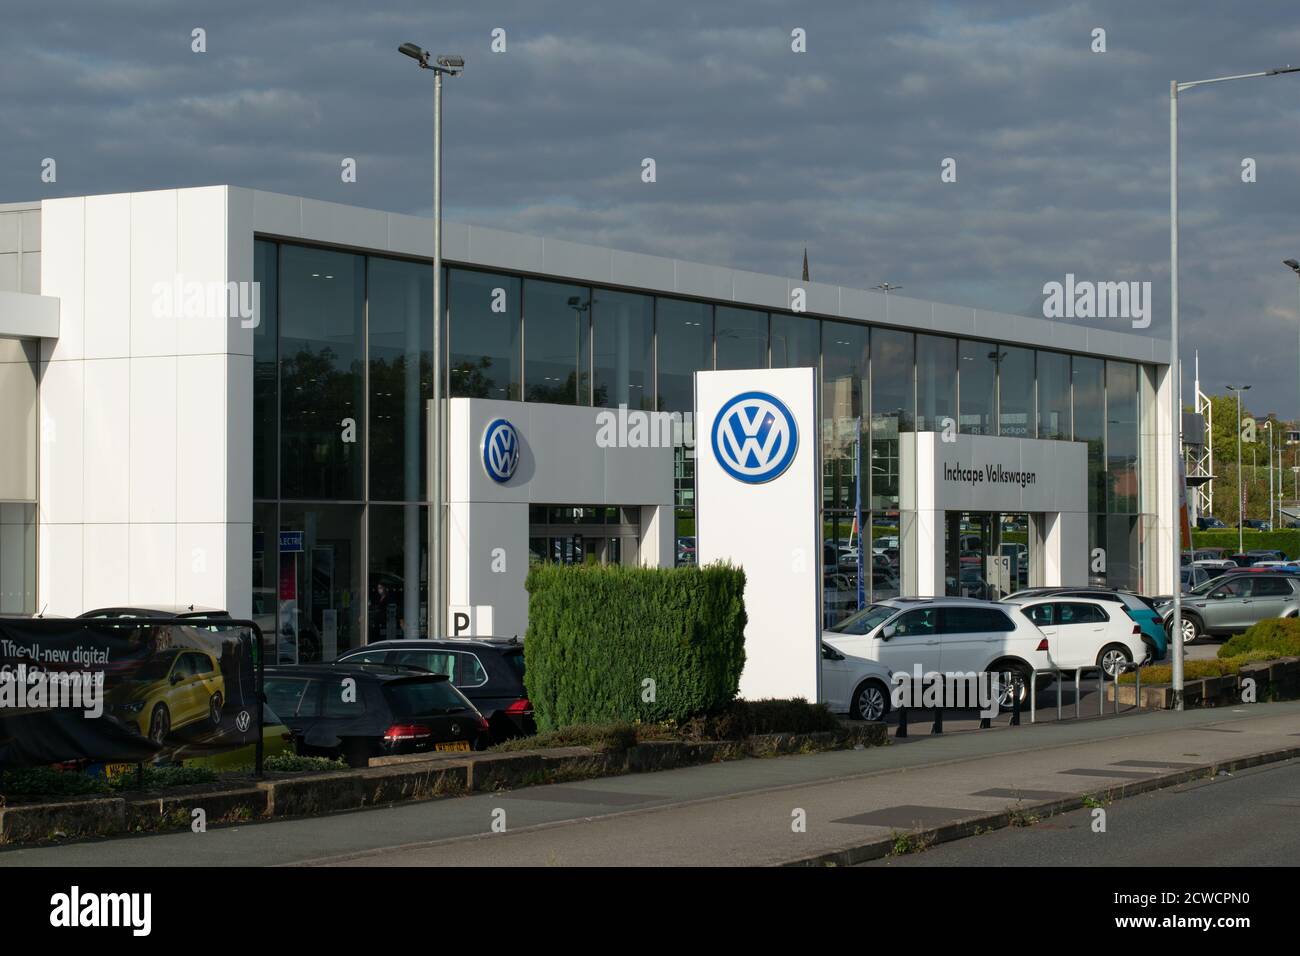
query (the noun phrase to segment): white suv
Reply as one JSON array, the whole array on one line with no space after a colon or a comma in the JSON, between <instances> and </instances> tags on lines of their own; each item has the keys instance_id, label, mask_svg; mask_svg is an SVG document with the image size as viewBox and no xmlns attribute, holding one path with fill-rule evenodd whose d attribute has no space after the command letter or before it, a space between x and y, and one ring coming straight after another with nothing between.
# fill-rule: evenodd
<instances>
[{"instance_id":1,"label":"white suv","mask_svg":"<svg viewBox=\"0 0 1300 956\"><path fill-rule=\"evenodd\" d=\"M1115 603L1075 596L1042 595L1037 597L1005 599L1005 603L1018 607L1048 639L1049 657L1052 665L1064 669L1094 665L1100 665L1110 679L1125 665L1134 661L1145 662L1151 653L1142 639L1140 626Z\"/></svg>"},{"instance_id":2,"label":"white suv","mask_svg":"<svg viewBox=\"0 0 1300 956\"><path fill-rule=\"evenodd\" d=\"M1014 605L960 598L896 598L878 601L823 632L823 642L843 654L875 660L893 672L901 671L911 674L918 664L922 672L955 673L987 672L1012 674L1011 682L1022 702L1027 698L1031 671L1050 665L1049 639ZM1008 693L1001 702L1008 706L1012 699Z\"/></svg>"}]
</instances>

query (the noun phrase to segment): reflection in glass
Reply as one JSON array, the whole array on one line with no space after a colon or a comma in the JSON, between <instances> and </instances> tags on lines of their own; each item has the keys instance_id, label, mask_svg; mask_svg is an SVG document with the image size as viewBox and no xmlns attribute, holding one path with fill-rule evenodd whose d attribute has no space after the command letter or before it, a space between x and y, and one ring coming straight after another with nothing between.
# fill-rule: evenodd
<instances>
[{"instance_id":1,"label":"reflection in glass","mask_svg":"<svg viewBox=\"0 0 1300 956\"><path fill-rule=\"evenodd\" d=\"M277 393L279 329L278 314L278 263L279 247L274 243L258 240L254 244L254 278L259 293L257 323L253 330L253 498L278 498L278 420Z\"/></svg>"},{"instance_id":2,"label":"reflection in glass","mask_svg":"<svg viewBox=\"0 0 1300 956\"><path fill-rule=\"evenodd\" d=\"M806 316L773 313L771 317L771 368L815 367L819 365L819 343L820 321Z\"/></svg>"},{"instance_id":3,"label":"reflection in glass","mask_svg":"<svg viewBox=\"0 0 1300 956\"><path fill-rule=\"evenodd\" d=\"M450 396L455 397L486 398L520 400L520 341L521 284L519 279L497 274L451 269L448 274L448 292L450 351Z\"/></svg>"},{"instance_id":4,"label":"reflection in glass","mask_svg":"<svg viewBox=\"0 0 1300 956\"><path fill-rule=\"evenodd\" d=\"M716 360L718 369L759 369L768 367L768 315L764 312L719 305L716 309Z\"/></svg>"},{"instance_id":5,"label":"reflection in glass","mask_svg":"<svg viewBox=\"0 0 1300 956\"><path fill-rule=\"evenodd\" d=\"M660 297L656 297L658 388L658 410L688 412L694 409L694 372L712 369L713 308L710 304Z\"/></svg>"},{"instance_id":6,"label":"reflection in glass","mask_svg":"<svg viewBox=\"0 0 1300 956\"><path fill-rule=\"evenodd\" d=\"M1105 510L1105 490L1106 480L1104 458L1105 415L1103 378L1105 365L1101 359L1073 356L1072 364L1074 440L1088 442L1088 510L1095 513Z\"/></svg>"},{"instance_id":7,"label":"reflection in glass","mask_svg":"<svg viewBox=\"0 0 1300 956\"><path fill-rule=\"evenodd\" d=\"M1134 514L1138 512L1140 486L1138 468L1138 383L1137 366L1128 362L1108 361L1106 365L1106 461L1108 493L1106 511L1113 513Z\"/></svg>"},{"instance_id":8,"label":"reflection in glass","mask_svg":"<svg viewBox=\"0 0 1300 956\"><path fill-rule=\"evenodd\" d=\"M606 290L595 290L592 309L595 404L649 410L654 408L653 393L654 299L649 296Z\"/></svg>"},{"instance_id":9,"label":"reflection in glass","mask_svg":"<svg viewBox=\"0 0 1300 956\"><path fill-rule=\"evenodd\" d=\"M585 287L529 279L524 282L525 389L527 401L574 405L591 405L590 378L590 338L589 321L591 305L590 290ZM604 394L598 404L607 404Z\"/></svg>"},{"instance_id":10,"label":"reflection in glass","mask_svg":"<svg viewBox=\"0 0 1300 956\"><path fill-rule=\"evenodd\" d=\"M415 501L425 498L427 403L432 396L432 328L432 272L426 265L374 257L368 259L368 329L370 408L370 450L369 499L374 500Z\"/></svg>"},{"instance_id":11,"label":"reflection in glass","mask_svg":"<svg viewBox=\"0 0 1300 956\"><path fill-rule=\"evenodd\" d=\"M944 431L946 421L955 421L955 399L957 356L957 340L946 337L918 334L916 347L917 351L917 431Z\"/></svg>"},{"instance_id":12,"label":"reflection in glass","mask_svg":"<svg viewBox=\"0 0 1300 956\"><path fill-rule=\"evenodd\" d=\"M823 324L823 383L822 387L823 493L825 508L853 508L856 502L855 485L857 474L854 465L854 450L858 448L860 461L866 461L866 432L863 419L863 386L868 372L869 332L867 326L826 320ZM868 491L864 482L862 491L864 507Z\"/></svg>"},{"instance_id":13,"label":"reflection in glass","mask_svg":"<svg viewBox=\"0 0 1300 956\"><path fill-rule=\"evenodd\" d=\"M998 367L998 409L999 433L1004 436L1022 438L1035 438L1034 399L1035 374L1034 353L1031 349L1001 346L1002 357Z\"/></svg>"},{"instance_id":14,"label":"reflection in glass","mask_svg":"<svg viewBox=\"0 0 1300 956\"><path fill-rule=\"evenodd\" d=\"M960 398L959 431L964 434L989 435L996 434L996 379L997 363L1001 356L1000 348L992 343L962 339L959 346L959 392Z\"/></svg>"},{"instance_id":15,"label":"reflection in glass","mask_svg":"<svg viewBox=\"0 0 1300 956\"><path fill-rule=\"evenodd\" d=\"M1043 439L1070 440L1072 436L1070 357L1066 354L1048 351L1037 351L1037 401L1038 437Z\"/></svg>"},{"instance_id":16,"label":"reflection in glass","mask_svg":"<svg viewBox=\"0 0 1300 956\"><path fill-rule=\"evenodd\" d=\"M286 498L359 500L363 496L364 402L364 257L315 248L283 245L280 264L281 304L281 495Z\"/></svg>"},{"instance_id":17,"label":"reflection in glass","mask_svg":"<svg viewBox=\"0 0 1300 956\"><path fill-rule=\"evenodd\" d=\"M896 511L899 506L899 433L914 430L914 335L896 329L872 329L871 341L871 511Z\"/></svg>"}]
</instances>

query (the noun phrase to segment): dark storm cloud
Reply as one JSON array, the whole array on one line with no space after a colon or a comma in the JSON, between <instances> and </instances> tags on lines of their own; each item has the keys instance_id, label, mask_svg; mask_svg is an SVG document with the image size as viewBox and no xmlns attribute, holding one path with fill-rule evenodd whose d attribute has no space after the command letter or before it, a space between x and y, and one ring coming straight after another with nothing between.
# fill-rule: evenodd
<instances>
[{"instance_id":1,"label":"dark storm cloud","mask_svg":"<svg viewBox=\"0 0 1300 956\"><path fill-rule=\"evenodd\" d=\"M1153 282L1155 333L1166 335L1168 320L1168 82L1300 63L1300 18L1286 2L898 3L585 3L273 2L16 4L8 0L0 43L0 200L224 182L406 212L429 211L430 83L394 49L404 39L467 56L467 74L447 83L446 189L450 219L796 276L806 242L814 278L863 287L888 279L921 298L1040 315L1043 283L1065 277ZM1206 385L1252 380L1255 411L1298 412L1297 283L1279 261L1300 254L1296 225L1300 75L1188 91L1182 99L1182 310L1186 359L1199 347ZM48 155L60 162L56 186L39 182L39 162ZM338 165L345 155L359 160L359 182L342 184ZM658 183L642 184L639 163L648 155L658 162ZM190 29L207 29L209 53L190 53ZM1240 182L1242 157L1258 161L1258 183ZM940 161L956 158L958 183L940 183ZM507 30L508 53L489 53L490 32ZM808 53L790 52L790 30L807 30ZM1107 53L1089 51L1095 27L1107 30Z\"/></svg>"}]
</instances>

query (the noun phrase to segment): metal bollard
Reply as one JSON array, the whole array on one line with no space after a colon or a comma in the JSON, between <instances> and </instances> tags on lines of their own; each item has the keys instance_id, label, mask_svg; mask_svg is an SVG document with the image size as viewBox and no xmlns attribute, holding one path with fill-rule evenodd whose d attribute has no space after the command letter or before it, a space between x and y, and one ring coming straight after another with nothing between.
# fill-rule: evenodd
<instances>
[{"instance_id":1,"label":"metal bollard","mask_svg":"<svg viewBox=\"0 0 1300 956\"><path fill-rule=\"evenodd\" d=\"M941 704L935 709L934 720L931 731L932 735L939 735L943 734L943 708Z\"/></svg>"},{"instance_id":2,"label":"metal bollard","mask_svg":"<svg viewBox=\"0 0 1300 956\"><path fill-rule=\"evenodd\" d=\"M1080 718L1080 669L1076 668L1074 672L1074 689L1075 711L1075 719Z\"/></svg>"},{"instance_id":3,"label":"metal bollard","mask_svg":"<svg viewBox=\"0 0 1300 956\"><path fill-rule=\"evenodd\" d=\"M895 736L897 738L907 738L908 734L908 707L901 707L899 710L899 721Z\"/></svg>"},{"instance_id":4,"label":"metal bollard","mask_svg":"<svg viewBox=\"0 0 1300 956\"><path fill-rule=\"evenodd\" d=\"M1135 709L1141 709L1141 673L1142 665L1138 664L1135 670Z\"/></svg>"},{"instance_id":5,"label":"metal bollard","mask_svg":"<svg viewBox=\"0 0 1300 956\"><path fill-rule=\"evenodd\" d=\"M1019 694L1015 691L1013 682L1012 707L1012 714L1010 726L1020 726L1021 722L1020 717L1020 701ZM1031 683L1031 693L1033 693L1033 686Z\"/></svg>"}]
</instances>

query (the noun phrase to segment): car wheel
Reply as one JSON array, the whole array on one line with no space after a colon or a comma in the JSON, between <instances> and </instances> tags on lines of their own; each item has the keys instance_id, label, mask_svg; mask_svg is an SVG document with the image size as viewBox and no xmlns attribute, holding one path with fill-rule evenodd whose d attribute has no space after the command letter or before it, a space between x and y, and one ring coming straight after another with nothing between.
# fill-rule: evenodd
<instances>
[{"instance_id":1,"label":"car wheel","mask_svg":"<svg viewBox=\"0 0 1300 956\"><path fill-rule=\"evenodd\" d=\"M1104 647L1099 653L1096 663L1100 666L1107 677L1113 680L1132 660L1129 650L1121 645L1117 644L1112 644Z\"/></svg>"},{"instance_id":2,"label":"car wheel","mask_svg":"<svg viewBox=\"0 0 1300 956\"><path fill-rule=\"evenodd\" d=\"M220 728L223 702L220 694L214 694L210 700L209 711L209 721L213 729Z\"/></svg>"},{"instance_id":3,"label":"car wheel","mask_svg":"<svg viewBox=\"0 0 1300 956\"><path fill-rule=\"evenodd\" d=\"M160 703L155 706L151 716L149 730L149 738L159 745L163 744L170 731L171 724L169 712L165 704Z\"/></svg>"},{"instance_id":4,"label":"car wheel","mask_svg":"<svg viewBox=\"0 0 1300 956\"><path fill-rule=\"evenodd\" d=\"M998 703L1000 710L1011 711L1015 700L1019 700L1021 708L1024 709L1028 706L1030 682L1033 677L1031 669L1021 662L1001 661L991 666L990 671L999 682Z\"/></svg>"},{"instance_id":5,"label":"car wheel","mask_svg":"<svg viewBox=\"0 0 1300 956\"><path fill-rule=\"evenodd\" d=\"M860 683L854 691L850 706L850 719L857 720L877 721L883 719L890 709L890 695L884 684L874 679L867 679Z\"/></svg>"},{"instance_id":6,"label":"car wheel","mask_svg":"<svg viewBox=\"0 0 1300 956\"><path fill-rule=\"evenodd\" d=\"M1181 619L1180 624L1182 635L1184 645L1188 645L1196 641L1201 636L1201 625L1199 619L1192 615L1184 614Z\"/></svg>"}]
</instances>

